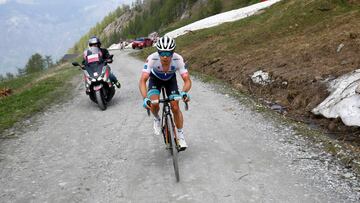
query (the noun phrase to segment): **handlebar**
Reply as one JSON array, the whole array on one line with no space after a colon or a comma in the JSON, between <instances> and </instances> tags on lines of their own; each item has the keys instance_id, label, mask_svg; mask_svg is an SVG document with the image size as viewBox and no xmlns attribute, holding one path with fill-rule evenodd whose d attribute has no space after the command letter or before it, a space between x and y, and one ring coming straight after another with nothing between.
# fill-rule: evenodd
<instances>
[{"instance_id":1,"label":"handlebar","mask_svg":"<svg viewBox=\"0 0 360 203\"><path fill-rule=\"evenodd\" d=\"M147 105L150 106L151 106L151 104L167 103L173 101L178 101L184 99L186 99L186 97L183 98L179 97L175 97L171 99L169 99L169 98L157 100L152 100L147 102ZM188 102L185 102L184 100L185 106L185 111L188 111L189 107L189 106ZM149 117L150 115L150 109L147 108L147 113Z\"/></svg>"}]
</instances>

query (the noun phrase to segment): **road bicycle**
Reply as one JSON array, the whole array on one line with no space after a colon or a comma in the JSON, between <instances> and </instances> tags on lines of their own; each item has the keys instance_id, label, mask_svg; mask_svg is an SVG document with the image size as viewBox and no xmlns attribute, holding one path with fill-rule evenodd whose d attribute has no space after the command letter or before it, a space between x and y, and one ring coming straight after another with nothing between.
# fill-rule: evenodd
<instances>
[{"instance_id":1,"label":"road bicycle","mask_svg":"<svg viewBox=\"0 0 360 203\"><path fill-rule=\"evenodd\" d=\"M158 100L149 101L148 103L149 107L152 104L162 103L163 104L162 108L162 112L161 125L162 129L161 131L166 145L169 150L172 157L173 161L174 170L177 182L181 181L180 180L179 170L178 163L178 154L180 150L180 145L178 144L175 123L174 125L173 117L171 111L171 107L170 102L173 101L178 101L186 98L179 97L169 98L165 95L165 88L161 88L162 95L162 99ZM185 105L185 109L187 112L188 108L188 103L184 101ZM151 110L147 109L147 112L150 117L150 111Z\"/></svg>"}]
</instances>

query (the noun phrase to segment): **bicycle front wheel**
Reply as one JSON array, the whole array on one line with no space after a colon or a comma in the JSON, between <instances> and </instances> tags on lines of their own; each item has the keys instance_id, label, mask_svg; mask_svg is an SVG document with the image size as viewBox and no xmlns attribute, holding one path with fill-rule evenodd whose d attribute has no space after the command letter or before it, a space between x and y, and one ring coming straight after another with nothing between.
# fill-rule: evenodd
<instances>
[{"instance_id":1,"label":"bicycle front wheel","mask_svg":"<svg viewBox=\"0 0 360 203\"><path fill-rule=\"evenodd\" d=\"M171 146L171 148L174 170L177 182L181 181L180 180L179 174L178 159L178 152L175 138L175 134L173 122L170 116L167 117L167 122L169 133L169 142Z\"/></svg>"}]
</instances>

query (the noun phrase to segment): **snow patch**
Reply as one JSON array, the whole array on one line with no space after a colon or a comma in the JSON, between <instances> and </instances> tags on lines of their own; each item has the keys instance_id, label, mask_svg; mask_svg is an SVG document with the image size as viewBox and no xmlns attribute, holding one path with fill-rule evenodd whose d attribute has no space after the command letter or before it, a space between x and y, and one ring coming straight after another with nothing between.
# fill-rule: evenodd
<instances>
[{"instance_id":1,"label":"snow patch","mask_svg":"<svg viewBox=\"0 0 360 203\"><path fill-rule=\"evenodd\" d=\"M271 79L269 73L265 72L261 70L254 72L252 76L251 77L251 78L254 83L262 85L266 85L271 83Z\"/></svg>"},{"instance_id":2,"label":"snow patch","mask_svg":"<svg viewBox=\"0 0 360 203\"><path fill-rule=\"evenodd\" d=\"M119 43L117 44L113 44L107 49L112 50L119 50L121 48L121 44Z\"/></svg>"},{"instance_id":3,"label":"snow patch","mask_svg":"<svg viewBox=\"0 0 360 203\"><path fill-rule=\"evenodd\" d=\"M231 22L239 20L253 15L257 13L259 10L264 9L282 0L270 0L263 2L259 3L246 7L226 12L215 15L195 22L175 30L168 33L165 35L175 38L179 36L183 35L189 32L197 30L216 26L226 22Z\"/></svg>"},{"instance_id":4,"label":"snow patch","mask_svg":"<svg viewBox=\"0 0 360 203\"><path fill-rule=\"evenodd\" d=\"M359 69L344 75L330 82L328 91L329 90L331 93L325 100L312 110L312 114L313 113L317 115L322 115L327 118L336 118L340 117L345 125L350 126L360 126L360 95L355 93L355 89L360 83L360 69Z\"/></svg>"}]
</instances>

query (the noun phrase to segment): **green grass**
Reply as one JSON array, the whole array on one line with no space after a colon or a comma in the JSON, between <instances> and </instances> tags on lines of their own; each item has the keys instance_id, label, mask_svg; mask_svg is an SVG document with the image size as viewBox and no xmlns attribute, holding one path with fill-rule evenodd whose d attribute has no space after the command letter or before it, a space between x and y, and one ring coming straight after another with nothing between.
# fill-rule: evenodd
<instances>
[{"instance_id":1,"label":"green grass","mask_svg":"<svg viewBox=\"0 0 360 203\"><path fill-rule=\"evenodd\" d=\"M0 82L0 89L3 88L9 88L13 90L17 90L25 86L25 85L30 83L36 79L34 78L40 77L41 73L33 73L35 74L28 75L21 77L15 78L13 79Z\"/></svg>"},{"instance_id":2,"label":"green grass","mask_svg":"<svg viewBox=\"0 0 360 203\"><path fill-rule=\"evenodd\" d=\"M197 31L192 34L181 36L177 40L178 47L187 47L207 39L212 39L217 38L211 43L230 50L235 53L241 52L241 50L260 45L265 47L269 45L267 42L275 39L282 39L288 36L299 34L313 34L329 25L335 17L343 14L349 11L359 11L359 5L351 5L343 0L305 0L301 1L285 0L267 9L265 13L247 18L236 22L228 23L212 28Z\"/></svg>"},{"instance_id":3,"label":"green grass","mask_svg":"<svg viewBox=\"0 0 360 203\"><path fill-rule=\"evenodd\" d=\"M73 87L70 82L75 74L78 76L78 70L68 66L60 69L47 71L43 73L39 73L3 82L0 83L0 87L7 87L16 91L13 95L0 99L0 133L6 129L12 127L15 123L31 116L35 113L42 111L47 108L52 104L61 101L70 96L69 92ZM45 75L50 73L49 77L44 77ZM41 77L45 78L37 81Z\"/></svg>"},{"instance_id":4,"label":"green grass","mask_svg":"<svg viewBox=\"0 0 360 203\"><path fill-rule=\"evenodd\" d=\"M166 33L174 30L192 23L196 21L200 20L205 17L200 16L200 10L193 10L190 18L187 18L179 20L169 25L165 28L160 31L161 36L162 35L166 34ZM223 8L221 12L226 12L231 10L236 9L242 8L260 2L260 0L222 0L223 4ZM206 7L202 7L202 9L209 9Z\"/></svg>"}]
</instances>

